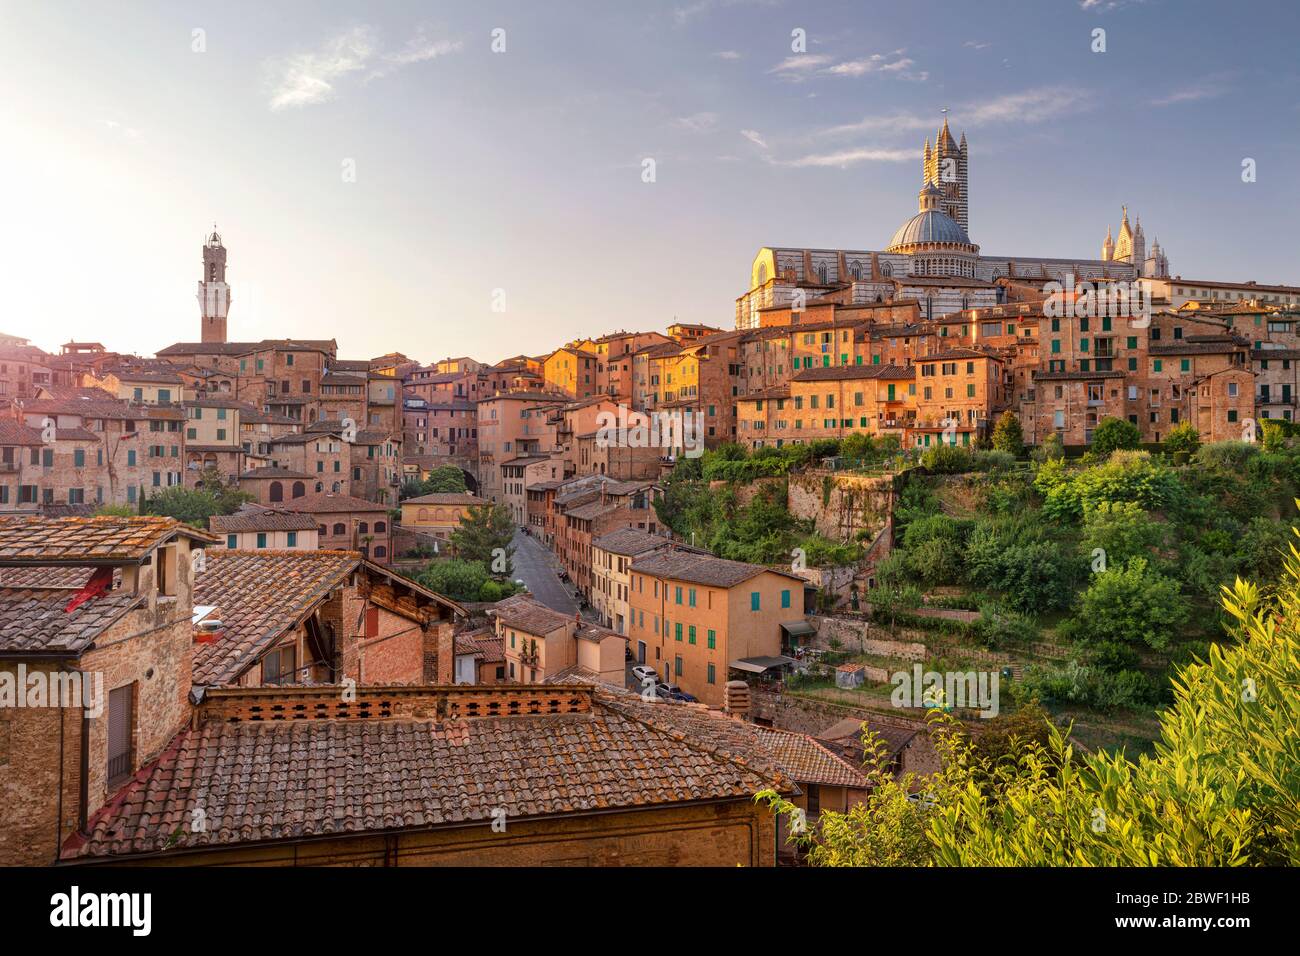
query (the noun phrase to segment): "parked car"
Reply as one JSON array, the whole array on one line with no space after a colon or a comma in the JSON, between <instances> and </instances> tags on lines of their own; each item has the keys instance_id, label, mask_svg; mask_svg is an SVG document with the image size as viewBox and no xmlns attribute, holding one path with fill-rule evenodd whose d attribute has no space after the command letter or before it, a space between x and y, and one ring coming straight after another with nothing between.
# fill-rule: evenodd
<instances>
[{"instance_id":1,"label":"parked car","mask_svg":"<svg viewBox=\"0 0 1300 956\"><path fill-rule=\"evenodd\" d=\"M664 699L675 700L685 700L688 695L684 694L678 685L666 683L659 683L655 689L657 696Z\"/></svg>"},{"instance_id":2,"label":"parked car","mask_svg":"<svg viewBox=\"0 0 1300 956\"><path fill-rule=\"evenodd\" d=\"M657 683L657 675L654 668L644 665L639 665L632 668L632 674L635 679L643 684L648 681Z\"/></svg>"}]
</instances>

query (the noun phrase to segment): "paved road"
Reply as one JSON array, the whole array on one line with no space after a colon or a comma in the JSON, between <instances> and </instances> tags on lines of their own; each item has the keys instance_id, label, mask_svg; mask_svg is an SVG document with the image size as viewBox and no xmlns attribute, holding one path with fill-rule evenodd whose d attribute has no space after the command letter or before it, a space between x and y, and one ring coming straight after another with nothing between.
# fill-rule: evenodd
<instances>
[{"instance_id":1,"label":"paved road","mask_svg":"<svg viewBox=\"0 0 1300 956\"><path fill-rule=\"evenodd\" d=\"M557 577L558 562L550 552L532 536L517 531L512 542L515 550L513 558L514 577L522 580L536 599L553 610L568 615L575 613L577 606L570 590Z\"/></svg>"}]
</instances>

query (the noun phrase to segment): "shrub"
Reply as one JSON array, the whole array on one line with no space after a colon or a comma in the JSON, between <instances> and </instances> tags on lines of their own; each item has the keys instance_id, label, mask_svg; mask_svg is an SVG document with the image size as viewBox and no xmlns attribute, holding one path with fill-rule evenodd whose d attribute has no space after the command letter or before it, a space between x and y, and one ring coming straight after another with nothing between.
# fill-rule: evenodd
<instances>
[{"instance_id":1,"label":"shrub","mask_svg":"<svg viewBox=\"0 0 1300 956\"><path fill-rule=\"evenodd\" d=\"M932 472L942 474L953 474L971 471L974 466L973 455L966 447L945 444L941 444L926 451L922 456L921 465Z\"/></svg>"},{"instance_id":2,"label":"shrub","mask_svg":"<svg viewBox=\"0 0 1300 956\"><path fill-rule=\"evenodd\" d=\"M1007 453L1014 457L1020 457L1024 452L1023 432L1018 418L1013 412L1007 411L1002 414L993 431L991 439L993 449Z\"/></svg>"},{"instance_id":3,"label":"shrub","mask_svg":"<svg viewBox=\"0 0 1300 956\"><path fill-rule=\"evenodd\" d=\"M1200 446L1200 439L1198 429L1189 421L1185 421L1174 427L1168 434L1164 442L1164 450L1171 455L1179 453L1194 454Z\"/></svg>"},{"instance_id":4,"label":"shrub","mask_svg":"<svg viewBox=\"0 0 1300 956\"><path fill-rule=\"evenodd\" d=\"M1244 473L1249 461L1259 454L1260 449L1256 445L1238 441L1222 441L1201 445L1195 456L1196 463L1211 471L1222 471L1239 474Z\"/></svg>"},{"instance_id":5,"label":"shrub","mask_svg":"<svg viewBox=\"0 0 1300 956\"><path fill-rule=\"evenodd\" d=\"M991 472L1000 471L1006 471L1014 468L1017 459L1013 453L1002 450L982 450L974 452L973 463L975 470Z\"/></svg>"},{"instance_id":6,"label":"shrub","mask_svg":"<svg viewBox=\"0 0 1300 956\"><path fill-rule=\"evenodd\" d=\"M1141 434L1137 426L1127 420L1114 417L1104 417L1093 432L1092 449L1096 455L1104 457L1117 450L1134 450L1140 447Z\"/></svg>"},{"instance_id":7,"label":"shrub","mask_svg":"<svg viewBox=\"0 0 1300 956\"><path fill-rule=\"evenodd\" d=\"M1052 432L1045 437L1034 450L1031 456L1036 462L1044 462L1063 459L1064 455L1064 446L1059 434Z\"/></svg>"},{"instance_id":8,"label":"shrub","mask_svg":"<svg viewBox=\"0 0 1300 956\"><path fill-rule=\"evenodd\" d=\"M1144 558L1133 558L1124 565L1096 575L1081 597L1079 611L1072 630L1083 640L1091 642L1113 641L1130 644L1144 643L1158 650L1168 647L1174 635L1188 618L1189 608L1175 581L1152 570Z\"/></svg>"}]
</instances>

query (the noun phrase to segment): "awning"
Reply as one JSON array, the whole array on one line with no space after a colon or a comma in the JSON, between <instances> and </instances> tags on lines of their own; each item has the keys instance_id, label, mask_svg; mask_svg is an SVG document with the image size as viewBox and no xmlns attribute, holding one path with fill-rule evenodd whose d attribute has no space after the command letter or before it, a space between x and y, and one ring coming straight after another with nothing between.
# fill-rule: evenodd
<instances>
[{"instance_id":1,"label":"awning","mask_svg":"<svg viewBox=\"0 0 1300 956\"><path fill-rule=\"evenodd\" d=\"M760 674L770 670L796 665L798 662L790 658L782 656L763 656L737 660L730 663L728 668L756 674Z\"/></svg>"},{"instance_id":2,"label":"awning","mask_svg":"<svg viewBox=\"0 0 1300 956\"><path fill-rule=\"evenodd\" d=\"M801 620L781 624L780 626L786 635L793 637L808 637L816 634L816 629L805 620Z\"/></svg>"}]
</instances>

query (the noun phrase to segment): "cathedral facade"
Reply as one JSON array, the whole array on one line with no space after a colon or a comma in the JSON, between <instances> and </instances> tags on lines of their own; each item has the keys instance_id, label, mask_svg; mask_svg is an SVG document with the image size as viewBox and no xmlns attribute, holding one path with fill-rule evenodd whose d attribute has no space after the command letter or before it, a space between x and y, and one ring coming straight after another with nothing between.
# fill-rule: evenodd
<instances>
[{"instance_id":1,"label":"cathedral facade","mask_svg":"<svg viewBox=\"0 0 1300 956\"><path fill-rule=\"evenodd\" d=\"M1130 281L1143 276L1168 276L1168 259L1155 241L1148 256L1140 224L1130 227L1125 206L1118 242L1108 237L1100 260L1026 256L984 255L969 235L969 153L965 134L956 142L945 119L932 145L927 138L922 154L922 181L916 214L901 225L884 249L868 250L762 247L752 261L750 289L736 300L736 324L739 329L760 326L759 310L829 296L850 305L912 300L919 303L923 315L933 318L968 308L993 306L1006 302L1008 284L1062 282L1071 274L1080 280Z\"/></svg>"}]
</instances>

